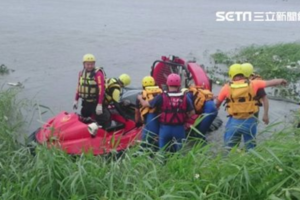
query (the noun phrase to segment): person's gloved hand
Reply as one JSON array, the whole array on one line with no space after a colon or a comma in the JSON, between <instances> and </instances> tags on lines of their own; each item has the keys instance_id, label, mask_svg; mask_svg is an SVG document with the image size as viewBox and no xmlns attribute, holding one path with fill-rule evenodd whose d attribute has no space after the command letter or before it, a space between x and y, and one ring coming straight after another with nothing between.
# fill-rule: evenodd
<instances>
[{"instance_id":1,"label":"person's gloved hand","mask_svg":"<svg viewBox=\"0 0 300 200\"><path fill-rule=\"evenodd\" d=\"M102 104L97 104L96 110L96 114L99 115L101 115L103 113Z\"/></svg>"},{"instance_id":2,"label":"person's gloved hand","mask_svg":"<svg viewBox=\"0 0 300 200\"><path fill-rule=\"evenodd\" d=\"M78 107L78 101L76 99L73 104L73 108L75 111Z\"/></svg>"},{"instance_id":3,"label":"person's gloved hand","mask_svg":"<svg viewBox=\"0 0 300 200\"><path fill-rule=\"evenodd\" d=\"M141 122L136 122L135 125L135 127L139 128L139 127L143 126L143 123Z\"/></svg>"}]
</instances>

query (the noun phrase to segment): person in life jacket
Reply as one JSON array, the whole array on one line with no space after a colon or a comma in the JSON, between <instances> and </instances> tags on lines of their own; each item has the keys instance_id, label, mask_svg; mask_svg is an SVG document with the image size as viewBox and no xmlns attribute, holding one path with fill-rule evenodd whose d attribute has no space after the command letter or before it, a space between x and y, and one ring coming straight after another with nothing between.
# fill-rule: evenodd
<instances>
[{"instance_id":1,"label":"person in life jacket","mask_svg":"<svg viewBox=\"0 0 300 200\"><path fill-rule=\"evenodd\" d=\"M142 134L142 141L143 139L142 147L152 147L155 151L158 146L157 140L159 131L159 116L158 109L156 108L151 108L147 106L143 106L140 104L138 99L137 99L135 111L135 120L138 127L141 122L145 124ZM162 91L159 87L155 85L155 81L153 77L151 76L147 76L143 78L142 82L143 90L141 95L142 95L143 100L147 101L151 101L153 99L158 95L162 93Z\"/></svg>"},{"instance_id":2,"label":"person in life jacket","mask_svg":"<svg viewBox=\"0 0 300 200\"><path fill-rule=\"evenodd\" d=\"M126 114L122 109L120 105L120 101L122 89L123 88L127 86L131 83L131 79L129 75L127 74L123 74L118 77L120 78L110 78L106 80L105 99L104 103L105 107L108 107L109 105L113 105L122 117L126 119L124 120L128 120L128 118Z\"/></svg>"},{"instance_id":3,"label":"person in life jacket","mask_svg":"<svg viewBox=\"0 0 300 200\"><path fill-rule=\"evenodd\" d=\"M243 136L245 144L246 150L248 150L255 147L256 145L255 139L256 135L257 127L256 125L257 121L254 115L258 110L257 102L254 97L257 95L257 91L266 87L281 85L286 85L287 81L283 79L274 79L266 81L262 80L250 80L246 78L246 75L241 64L232 64L229 69L229 74L231 81L223 86L218 96L216 104L217 108L219 108L223 101L226 99L226 108L229 115L229 119L226 125L226 129L224 137L224 141L226 148L230 149L235 146L239 144L242 136Z\"/></svg>"},{"instance_id":4,"label":"person in life jacket","mask_svg":"<svg viewBox=\"0 0 300 200\"><path fill-rule=\"evenodd\" d=\"M195 127L199 132L198 134L195 130L191 132L191 136L197 137L203 139L205 143L206 139L205 134L206 134L209 129L209 128L216 117L218 113L214 100L214 96L212 92L210 90L204 89L200 86L190 85L190 87L186 90L187 94L192 100L194 105L195 111L197 115L201 115L203 118L198 125L197 123Z\"/></svg>"},{"instance_id":5,"label":"person in life jacket","mask_svg":"<svg viewBox=\"0 0 300 200\"><path fill-rule=\"evenodd\" d=\"M263 117L262 119L265 124L268 124L269 122L269 117L268 113L269 109L269 102L266 93L264 89L259 89L257 92L256 97L255 97L258 102L259 106L261 106L263 105L264 110ZM262 80L262 78L258 75L253 73L253 65L249 63L243 63L242 65L243 69L245 72L245 77L251 80ZM259 118L259 110L256 114L255 112L255 117Z\"/></svg>"},{"instance_id":6,"label":"person in life jacket","mask_svg":"<svg viewBox=\"0 0 300 200\"><path fill-rule=\"evenodd\" d=\"M108 110L104 110L102 104L104 99L105 89L105 74L102 68L96 68L95 65L96 60L93 54L86 54L83 58L83 70L79 72L78 84L76 91L75 100L73 104L73 109L78 109L78 101L80 97L82 100L82 104L81 115L86 118L95 115L95 118L99 125L105 127L106 123L106 119L108 114Z\"/></svg>"},{"instance_id":7,"label":"person in life jacket","mask_svg":"<svg viewBox=\"0 0 300 200\"><path fill-rule=\"evenodd\" d=\"M138 95L138 98L142 106L147 107L160 109L160 115L159 120L160 124L159 135L159 148L162 149L167 147L168 148L174 137L176 141L175 148L176 152L181 148L184 140L186 138L185 133L184 124L189 117L195 113L192 101L189 97L180 91L181 83L181 77L177 74L170 74L167 78L167 83L168 91L158 95L153 99L149 101L143 99L142 95Z\"/></svg>"}]
</instances>

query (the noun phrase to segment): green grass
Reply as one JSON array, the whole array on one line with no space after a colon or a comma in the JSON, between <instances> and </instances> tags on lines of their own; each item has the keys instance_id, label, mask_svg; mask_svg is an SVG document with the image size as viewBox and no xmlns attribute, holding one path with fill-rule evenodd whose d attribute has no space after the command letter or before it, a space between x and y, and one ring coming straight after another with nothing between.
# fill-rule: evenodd
<instances>
[{"instance_id":1,"label":"green grass","mask_svg":"<svg viewBox=\"0 0 300 200\"><path fill-rule=\"evenodd\" d=\"M217 50L217 52L211 55L212 59L214 60L216 64L228 64L228 65L232 63L232 60L229 55L225 53L220 50Z\"/></svg>"},{"instance_id":2,"label":"green grass","mask_svg":"<svg viewBox=\"0 0 300 200\"><path fill-rule=\"evenodd\" d=\"M277 77L284 78L290 82L296 82L300 77L300 43L287 43L283 44L279 44L271 45L264 45L260 46L258 45L254 45L247 47L242 48L235 52L226 52L218 51L210 56L215 60L215 64L225 64L229 66L234 63L242 63L247 62L252 63L256 71L265 79L269 79ZM289 69L286 67L288 66L292 67Z\"/></svg>"},{"instance_id":3,"label":"green grass","mask_svg":"<svg viewBox=\"0 0 300 200\"><path fill-rule=\"evenodd\" d=\"M37 146L36 155L32 156L27 148L15 142L15 138L19 135L20 124L15 122L22 120L16 117L17 110L15 105L19 103L15 101L17 91L11 90L0 92L0 148L0 199L10 200L29 199L68 199L72 200L91 199L105 200L110 199L222 199L241 199L245 200L262 199L300 199L300 131L292 128L273 134L272 138L259 144L256 149L247 153L238 149L233 149L227 156L222 152L213 152L210 145L203 147L196 145L188 151L182 151L176 154L167 156L159 153L151 158L147 153L136 156L137 148L130 149L120 158L114 156L104 157L87 154L74 158L57 149L48 149L44 146ZM3 116L13 120L5 120Z\"/></svg>"}]
</instances>

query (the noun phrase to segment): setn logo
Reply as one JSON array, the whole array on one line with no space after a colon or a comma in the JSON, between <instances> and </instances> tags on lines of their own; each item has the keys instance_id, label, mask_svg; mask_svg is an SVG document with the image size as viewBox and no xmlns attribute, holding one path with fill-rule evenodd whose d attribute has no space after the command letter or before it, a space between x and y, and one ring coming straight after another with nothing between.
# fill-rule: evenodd
<instances>
[{"instance_id":1,"label":"setn logo","mask_svg":"<svg viewBox=\"0 0 300 200\"><path fill-rule=\"evenodd\" d=\"M223 11L220 11L216 12L216 21L228 21L232 22L237 21L252 21L252 12L248 11L231 11L227 12Z\"/></svg>"}]
</instances>

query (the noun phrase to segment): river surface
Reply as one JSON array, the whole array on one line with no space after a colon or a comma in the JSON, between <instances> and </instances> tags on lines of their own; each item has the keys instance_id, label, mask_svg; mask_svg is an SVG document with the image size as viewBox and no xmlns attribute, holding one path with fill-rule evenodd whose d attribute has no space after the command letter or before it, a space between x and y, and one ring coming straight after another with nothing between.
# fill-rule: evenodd
<instances>
[{"instance_id":1,"label":"river surface","mask_svg":"<svg viewBox=\"0 0 300 200\"><path fill-rule=\"evenodd\" d=\"M38 119L44 121L62 110L71 111L76 86L78 71L82 69L82 56L87 53L93 53L97 59L97 64L104 67L109 77L117 76L122 73L128 73L132 78L132 86L140 86L141 79L149 74L151 63L163 55L177 55L188 60L194 59L210 68L209 55L219 49L224 51L231 50L253 44L272 44L280 42L290 42L299 41L300 22L216 22L216 11L240 11L265 12L269 11L280 12L300 11L300 2L296 0L242 0L188 0L184 1L176 0L153 0L149 1L133 0L122 1L118 0L105 1L101 0L25 0L1 0L0 5L0 64L4 64L16 71L8 75L0 77L0 83L6 87L8 82L21 82L24 86L20 96L50 107L52 111L42 115L42 120L37 114L28 128L30 132L40 125ZM282 102L271 101L270 121L285 120L290 114L290 110L295 110L297 106ZM222 137L223 129L213 134L220 140ZM226 114L221 109L220 114L226 123ZM218 93L219 87L215 87L214 91Z\"/></svg>"}]
</instances>

